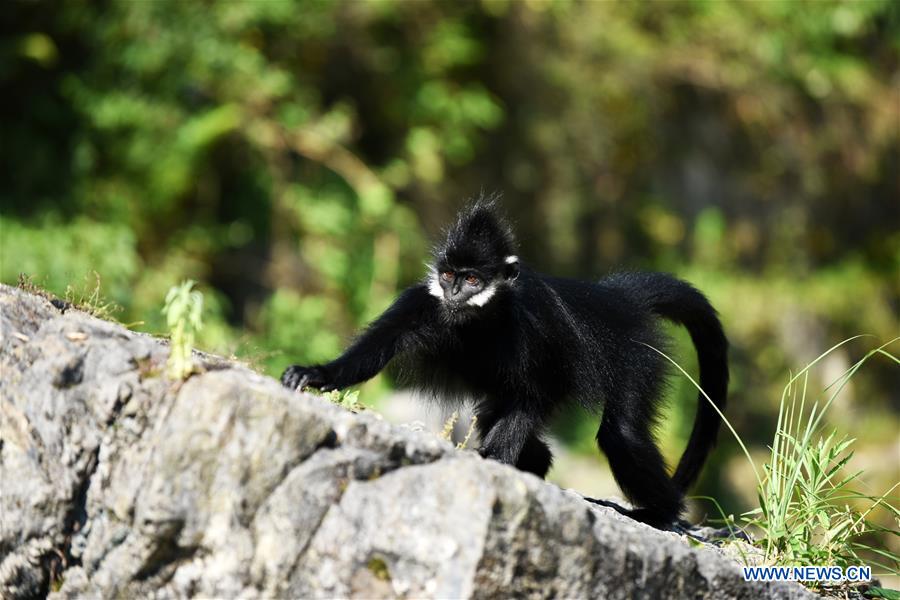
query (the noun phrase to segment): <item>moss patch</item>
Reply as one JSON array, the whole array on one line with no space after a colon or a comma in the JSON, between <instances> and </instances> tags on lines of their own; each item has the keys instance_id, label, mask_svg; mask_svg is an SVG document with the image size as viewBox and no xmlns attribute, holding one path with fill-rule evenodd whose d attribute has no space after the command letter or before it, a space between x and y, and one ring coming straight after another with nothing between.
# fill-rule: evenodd
<instances>
[{"instance_id":1,"label":"moss patch","mask_svg":"<svg viewBox=\"0 0 900 600\"><path fill-rule=\"evenodd\" d=\"M378 579L382 581L390 581L391 578L387 563L380 557L374 556L367 562L367 567L372 574Z\"/></svg>"}]
</instances>

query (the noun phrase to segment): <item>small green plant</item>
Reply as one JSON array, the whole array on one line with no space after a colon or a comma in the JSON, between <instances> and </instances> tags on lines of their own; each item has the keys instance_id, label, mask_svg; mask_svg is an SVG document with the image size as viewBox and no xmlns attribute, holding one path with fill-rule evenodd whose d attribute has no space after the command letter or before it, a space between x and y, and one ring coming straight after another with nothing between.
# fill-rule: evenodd
<instances>
[{"instance_id":1,"label":"small green plant","mask_svg":"<svg viewBox=\"0 0 900 600\"><path fill-rule=\"evenodd\" d=\"M452 441L452 436L453 430L457 421L459 417L459 411L454 411L447 419L444 424L442 430L439 435L443 439L447 441Z\"/></svg>"},{"instance_id":2,"label":"small green plant","mask_svg":"<svg viewBox=\"0 0 900 600\"><path fill-rule=\"evenodd\" d=\"M454 411L445 422L442 430L439 435L443 440L451 441L454 428L459 418L459 411ZM465 449L475 429L477 421L477 415L473 415L466 434L463 440L456 444L456 449Z\"/></svg>"},{"instance_id":3,"label":"small green plant","mask_svg":"<svg viewBox=\"0 0 900 600\"><path fill-rule=\"evenodd\" d=\"M49 292L42 286L35 282L33 276L25 273L19 273L17 280L17 287L21 290L34 295L40 296L49 300L53 300L55 296Z\"/></svg>"},{"instance_id":4,"label":"small green plant","mask_svg":"<svg viewBox=\"0 0 900 600\"><path fill-rule=\"evenodd\" d=\"M456 447L458 449L464 449L466 448L475 429L478 420L477 415L473 415L469 425L469 428L463 440L458 443Z\"/></svg>"},{"instance_id":5,"label":"small green plant","mask_svg":"<svg viewBox=\"0 0 900 600\"><path fill-rule=\"evenodd\" d=\"M192 358L192 349L194 345L196 332L202 328L202 317L203 297L201 293L193 290L194 281L189 280L170 288L166 296L165 303L162 313L166 317L170 340L170 352L167 364L167 374L170 379L177 380L183 380L193 373L195 368Z\"/></svg>"},{"instance_id":6,"label":"small green plant","mask_svg":"<svg viewBox=\"0 0 900 600\"><path fill-rule=\"evenodd\" d=\"M759 507L742 515L745 525L759 533L754 543L763 553L764 563L783 565L835 565L845 567L851 565L872 564L891 574L900 573L900 556L887 550L867 546L861 539L865 534L886 530L871 522L868 517L877 507L887 510L900 527L900 510L890 502L890 495L900 484L896 484L880 496L865 494L851 488L862 472L844 473L853 456L852 445L855 440L837 436L835 429L824 435L822 421L824 414L852 377L871 356L882 355L899 364L900 360L885 349L900 338L896 338L870 351L823 391L829 394L823 403L807 403L808 376L810 369L839 347L862 336L856 336L833 346L791 378L783 392L770 457L761 474L743 441L723 414L716 409L744 452L756 476ZM683 373L708 401L712 402L694 379L671 358L654 348ZM734 519L729 517L724 520L731 529ZM863 511L855 507L867 504Z\"/></svg>"},{"instance_id":7,"label":"small green plant","mask_svg":"<svg viewBox=\"0 0 900 600\"><path fill-rule=\"evenodd\" d=\"M321 394L331 402L355 413L364 410L365 406L359 401L359 390L332 390Z\"/></svg>"}]
</instances>

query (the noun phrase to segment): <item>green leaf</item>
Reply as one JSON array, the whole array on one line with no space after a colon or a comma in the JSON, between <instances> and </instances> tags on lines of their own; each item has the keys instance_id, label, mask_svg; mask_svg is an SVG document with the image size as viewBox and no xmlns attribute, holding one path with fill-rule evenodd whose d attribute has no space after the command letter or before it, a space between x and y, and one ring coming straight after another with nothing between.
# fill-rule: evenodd
<instances>
[{"instance_id":1,"label":"green leaf","mask_svg":"<svg viewBox=\"0 0 900 600\"><path fill-rule=\"evenodd\" d=\"M875 586L869 586L864 593L865 598L874 598L890 600L900 600L900 591L892 589Z\"/></svg>"}]
</instances>

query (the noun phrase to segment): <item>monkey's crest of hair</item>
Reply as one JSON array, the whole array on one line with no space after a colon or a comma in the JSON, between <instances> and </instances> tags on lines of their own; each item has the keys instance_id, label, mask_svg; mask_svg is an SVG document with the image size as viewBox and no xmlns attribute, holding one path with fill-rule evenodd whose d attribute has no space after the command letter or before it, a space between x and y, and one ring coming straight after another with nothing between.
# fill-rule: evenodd
<instances>
[{"instance_id":1,"label":"monkey's crest of hair","mask_svg":"<svg viewBox=\"0 0 900 600\"><path fill-rule=\"evenodd\" d=\"M516 241L511 227L498 208L496 195L482 196L459 213L456 221L447 231L446 239L436 248L435 257L438 262L444 262L451 267L470 267L502 265L507 258L516 254Z\"/></svg>"}]
</instances>

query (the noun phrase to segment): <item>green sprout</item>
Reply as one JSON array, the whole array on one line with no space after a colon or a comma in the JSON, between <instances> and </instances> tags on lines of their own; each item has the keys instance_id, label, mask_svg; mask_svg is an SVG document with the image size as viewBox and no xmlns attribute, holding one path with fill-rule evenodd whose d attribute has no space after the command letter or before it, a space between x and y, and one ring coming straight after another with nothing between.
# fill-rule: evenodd
<instances>
[{"instance_id":1,"label":"green sprout","mask_svg":"<svg viewBox=\"0 0 900 600\"><path fill-rule=\"evenodd\" d=\"M167 364L167 374L170 379L177 380L183 380L190 376L196 369L192 359L192 349L194 345L196 332L202 328L202 317L203 297L201 293L192 289L195 284L194 280L187 280L178 285L171 287L166 296L165 303L162 313L166 317L170 340L170 352Z\"/></svg>"}]
</instances>

